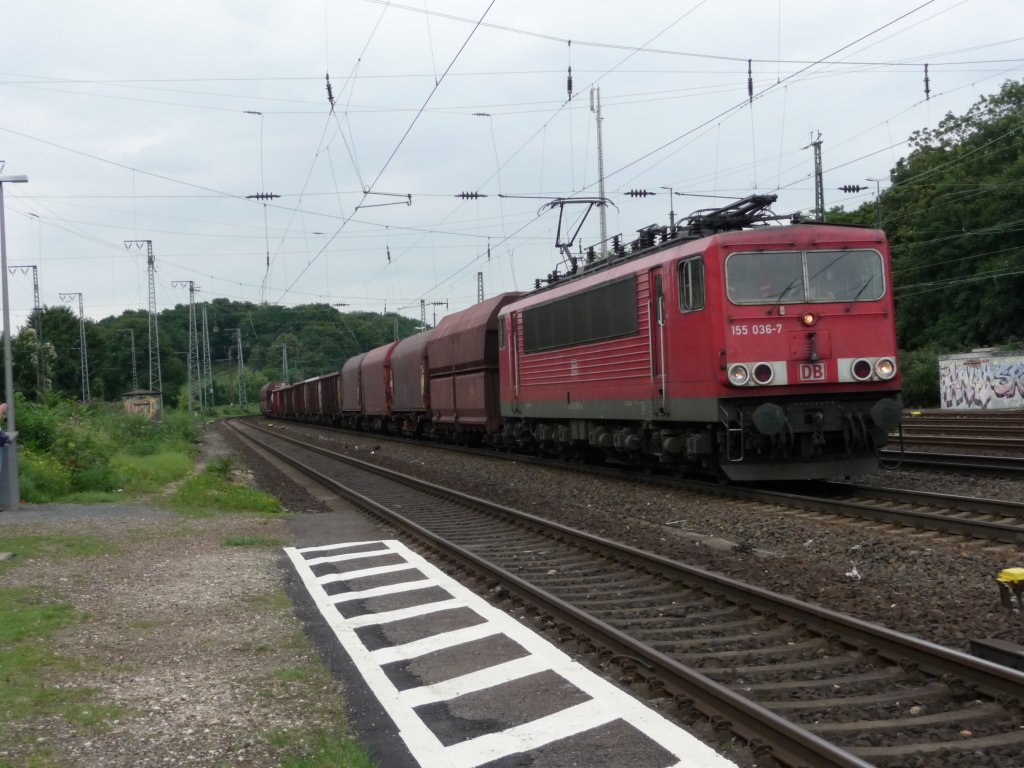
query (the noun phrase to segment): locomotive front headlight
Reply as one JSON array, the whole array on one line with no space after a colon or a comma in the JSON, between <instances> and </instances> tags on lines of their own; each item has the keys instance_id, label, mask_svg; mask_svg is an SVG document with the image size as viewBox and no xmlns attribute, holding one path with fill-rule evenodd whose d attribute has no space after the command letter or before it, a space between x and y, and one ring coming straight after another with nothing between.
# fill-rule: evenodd
<instances>
[{"instance_id":1,"label":"locomotive front headlight","mask_svg":"<svg viewBox=\"0 0 1024 768\"><path fill-rule=\"evenodd\" d=\"M731 384L735 386L742 386L746 384L749 379L749 372L745 365L736 363L728 367L728 377Z\"/></svg>"},{"instance_id":2,"label":"locomotive front headlight","mask_svg":"<svg viewBox=\"0 0 1024 768\"><path fill-rule=\"evenodd\" d=\"M771 365L763 362L755 365L753 372L753 378L758 384L765 385L770 383L774 376L774 371Z\"/></svg>"},{"instance_id":3,"label":"locomotive front headlight","mask_svg":"<svg viewBox=\"0 0 1024 768\"><path fill-rule=\"evenodd\" d=\"M812 312L806 312L802 314L801 319L802 323L807 327L809 327L815 324L817 320L817 316Z\"/></svg>"},{"instance_id":4,"label":"locomotive front headlight","mask_svg":"<svg viewBox=\"0 0 1024 768\"><path fill-rule=\"evenodd\" d=\"M866 381L871 377L873 369L871 363L867 360L862 358L854 361L851 367L851 374L854 379L861 382Z\"/></svg>"},{"instance_id":5,"label":"locomotive front headlight","mask_svg":"<svg viewBox=\"0 0 1024 768\"><path fill-rule=\"evenodd\" d=\"M878 377L883 380L890 380L895 376L896 370L896 365L894 360L890 358L880 358L875 365L875 372Z\"/></svg>"}]
</instances>

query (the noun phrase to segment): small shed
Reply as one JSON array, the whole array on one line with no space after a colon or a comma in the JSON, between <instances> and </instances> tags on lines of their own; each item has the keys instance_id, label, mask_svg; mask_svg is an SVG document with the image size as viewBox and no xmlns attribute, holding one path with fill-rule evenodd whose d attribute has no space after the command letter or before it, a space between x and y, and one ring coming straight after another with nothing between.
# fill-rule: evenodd
<instances>
[{"instance_id":1,"label":"small shed","mask_svg":"<svg viewBox=\"0 0 1024 768\"><path fill-rule=\"evenodd\" d=\"M162 396L159 391L139 389L125 393L121 398L126 411L131 414L143 414L152 421L160 421L162 417Z\"/></svg>"}]
</instances>

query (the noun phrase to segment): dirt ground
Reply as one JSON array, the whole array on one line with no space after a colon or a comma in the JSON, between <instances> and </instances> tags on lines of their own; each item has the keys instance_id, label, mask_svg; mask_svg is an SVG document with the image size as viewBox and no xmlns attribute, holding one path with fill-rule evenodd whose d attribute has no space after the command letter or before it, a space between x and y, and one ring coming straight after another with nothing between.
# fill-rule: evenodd
<instances>
[{"instance_id":1,"label":"dirt ground","mask_svg":"<svg viewBox=\"0 0 1024 768\"><path fill-rule=\"evenodd\" d=\"M347 737L339 687L308 643L283 588L282 547L290 537L284 519L225 514L186 520L153 501L121 505L27 505L18 512L0 512L0 536L87 536L106 545L107 553L88 557L13 558L0 573L0 587L30 586L43 600L70 604L78 617L54 636L51 649L65 662L53 667L40 684L56 691L82 690L74 717L60 715L10 722L0 712L0 767L15 766L271 766L288 756L304 753L324 734ZM203 441L203 459L233 452L223 438L212 429ZM314 502L300 496L283 500L287 508L304 510Z\"/></svg>"}]
</instances>

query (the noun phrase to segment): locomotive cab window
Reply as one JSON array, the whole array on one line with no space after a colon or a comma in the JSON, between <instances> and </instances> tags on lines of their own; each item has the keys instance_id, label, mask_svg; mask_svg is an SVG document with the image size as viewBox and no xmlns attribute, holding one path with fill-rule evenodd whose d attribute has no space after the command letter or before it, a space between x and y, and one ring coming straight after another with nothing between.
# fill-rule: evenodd
<instances>
[{"instance_id":1,"label":"locomotive cab window","mask_svg":"<svg viewBox=\"0 0 1024 768\"><path fill-rule=\"evenodd\" d=\"M808 296L811 301L873 301L881 298L884 292L882 262L880 254L873 250L850 250L837 251L809 251L806 255L808 278Z\"/></svg>"},{"instance_id":2,"label":"locomotive cab window","mask_svg":"<svg viewBox=\"0 0 1024 768\"><path fill-rule=\"evenodd\" d=\"M704 271L704 265L702 257L697 257L678 262L678 280L680 295L680 309L684 312L690 312L703 309L705 302Z\"/></svg>"},{"instance_id":3,"label":"locomotive cab window","mask_svg":"<svg viewBox=\"0 0 1024 768\"><path fill-rule=\"evenodd\" d=\"M726 259L725 267L728 297L734 304L765 304L873 301L880 299L885 291L882 257L878 251L867 249L847 249L843 250L777 251L732 254Z\"/></svg>"},{"instance_id":4,"label":"locomotive cab window","mask_svg":"<svg viewBox=\"0 0 1024 768\"><path fill-rule=\"evenodd\" d=\"M503 315L498 317L498 348L502 350L506 348L506 317Z\"/></svg>"}]
</instances>

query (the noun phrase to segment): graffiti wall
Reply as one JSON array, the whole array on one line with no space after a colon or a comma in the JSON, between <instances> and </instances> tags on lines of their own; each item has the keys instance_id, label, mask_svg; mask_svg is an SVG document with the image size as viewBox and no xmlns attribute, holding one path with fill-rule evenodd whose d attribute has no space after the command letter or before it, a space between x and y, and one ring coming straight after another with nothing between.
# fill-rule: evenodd
<instances>
[{"instance_id":1,"label":"graffiti wall","mask_svg":"<svg viewBox=\"0 0 1024 768\"><path fill-rule=\"evenodd\" d=\"M1024 356L955 355L939 359L939 368L941 407L951 409L1015 409L1024 408Z\"/></svg>"}]
</instances>

